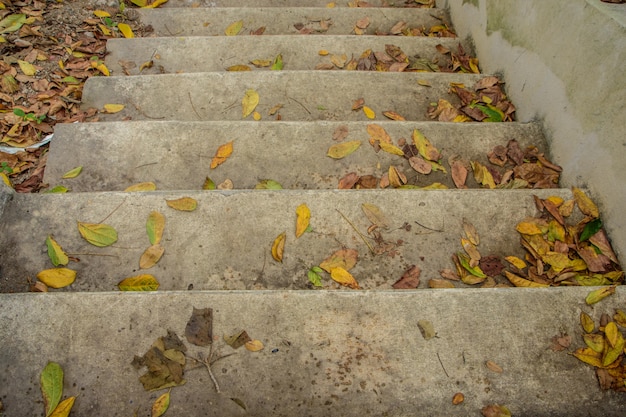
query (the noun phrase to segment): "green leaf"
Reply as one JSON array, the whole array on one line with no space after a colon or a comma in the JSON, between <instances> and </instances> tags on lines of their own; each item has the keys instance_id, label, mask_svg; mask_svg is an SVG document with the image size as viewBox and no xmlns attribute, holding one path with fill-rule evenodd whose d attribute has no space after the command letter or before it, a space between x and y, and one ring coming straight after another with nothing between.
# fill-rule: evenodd
<instances>
[{"instance_id":1,"label":"green leaf","mask_svg":"<svg viewBox=\"0 0 626 417\"><path fill-rule=\"evenodd\" d=\"M266 179L259 182L255 187L255 189L259 189L278 190L283 189L282 185L276 181L270 179Z\"/></svg>"},{"instance_id":2,"label":"green leaf","mask_svg":"<svg viewBox=\"0 0 626 417\"><path fill-rule=\"evenodd\" d=\"M83 167L81 166L79 166L65 173L62 177L64 179L69 179L77 177L82 171Z\"/></svg>"},{"instance_id":3,"label":"green leaf","mask_svg":"<svg viewBox=\"0 0 626 417\"><path fill-rule=\"evenodd\" d=\"M9 33L19 30L26 21L26 14L13 14L6 17L0 21L0 34Z\"/></svg>"},{"instance_id":4,"label":"green leaf","mask_svg":"<svg viewBox=\"0 0 626 417\"><path fill-rule=\"evenodd\" d=\"M486 106L477 104L473 106L477 108L488 117L482 121L484 122L502 122L504 119L504 115L501 110L490 104Z\"/></svg>"},{"instance_id":5,"label":"green leaf","mask_svg":"<svg viewBox=\"0 0 626 417\"><path fill-rule=\"evenodd\" d=\"M18 108L14 108L13 111L13 113L19 117L25 117L26 113L22 109Z\"/></svg>"},{"instance_id":6,"label":"green leaf","mask_svg":"<svg viewBox=\"0 0 626 417\"><path fill-rule=\"evenodd\" d=\"M66 83L73 84L80 84L80 81L76 78L72 76L66 76L68 77L64 77L61 81Z\"/></svg>"},{"instance_id":7,"label":"green leaf","mask_svg":"<svg viewBox=\"0 0 626 417\"><path fill-rule=\"evenodd\" d=\"M216 188L216 184L208 177L206 177L202 189L205 190L215 190Z\"/></svg>"},{"instance_id":8,"label":"green leaf","mask_svg":"<svg viewBox=\"0 0 626 417\"><path fill-rule=\"evenodd\" d=\"M118 283L118 288L122 291L156 291L160 284L153 275L147 274L143 274L136 276L127 278Z\"/></svg>"},{"instance_id":9,"label":"green leaf","mask_svg":"<svg viewBox=\"0 0 626 417\"><path fill-rule=\"evenodd\" d=\"M311 283L315 286L318 287L322 287L322 281L321 283L322 278L320 274L321 271L322 273L322 269L318 267L314 267L310 269L309 269L307 273L308 278Z\"/></svg>"},{"instance_id":10,"label":"green leaf","mask_svg":"<svg viewBox=\"0 0 626 417\"><path fill-rule=\"evenodd\" d=\"M60 265L64 266L68 264L69 260L66 254L61 247L53 238L50 234L46 240L48 254L54 266L58 266Z\"/></svg>"},{"instance_id":11,"label":"green leaf","mask_svg":"<svg viewBox=\"0 0 626 417\"><path fill-rule=\"evenodd\" d=\"M58 363L52 362L48 362L48 363L40 375L40 383L45 406L46 417L50 416L59 403L62 396L63 386L63 379L64 375L62 367Z\"/></svg>"},{"instance_id":12,"label":"green leaf","mask_svg":"<svg viewBox=\"0 0 626 417\"><path fill-rule=\"evenodd\" d=\"M465 269L471 274L477 277L481 278L485 278L487 277L484 273L479 266L473 267L470 266L470 259L464 254L459 252L457 254L459 261L463 267Z\"/></svg>"},{"instance_id":13,"label":"green leaf","mask_svg":"<svg viewBox=\"0 0 626 417\"><path fill-rule=\"evenodd\" d=\"M602 227L602 223L601 219L597 218L586 224L580 236L580 241L582 242L587 240L598 232Z\"/></svg>"},{"instance_id":14,"label":"green leaf","mask_svg":"<svg viewBox=\"0 0 626 417\"><path fill-rule=\"evenodd\" d=\"M278 54L274 60L272 66L271 65L271 70L281 70L283 69L283 65L282 54Z\"/></svg>"},{"instance_id":15,"label":"green leaf","mask_svg":"<svg viewBox=\"0 0 626 417\"><path fill-rule=\"evenodd\" d=\"M118 237L117 232L113 227L105 224L96 224L77 222L79 231L81 235L86 241L95 246L102 247L109 246L116 242Z\"/></svg>"},{"instance_id":16,"label":"green leaf","mask_svg":"<svg viewBox=\"0 0 626 417\"><path fill-rule=\"evenodd\" d=\"M69 191L70 190L63 186L56 186L44 192L47 193L65 193Z\"/></svg>"},{"instance_id":17,"label":"green leaf","mask_svg":"<svg viewBox=\"0 0 626 417\"><path fill-rule=\"evenodd\" d=\"M146 228L150 243L154 245L158 244L161 240L163 233L165 225L165 218L160 212L152 211L149 216L146 224Z\"/></svg>"}]
</instances>

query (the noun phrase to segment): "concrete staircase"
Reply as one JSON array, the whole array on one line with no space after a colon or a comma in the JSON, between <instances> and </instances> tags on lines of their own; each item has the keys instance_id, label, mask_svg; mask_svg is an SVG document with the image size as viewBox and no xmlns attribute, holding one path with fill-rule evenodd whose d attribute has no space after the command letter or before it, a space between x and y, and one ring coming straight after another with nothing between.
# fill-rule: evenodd
<instances>
[{"instance_id":1,"label":"concrete staircase","mask_svg":"<svg viewBox=\"0 0 626 417\"><path fill-rule=\"evenodd\" d=\"M593 369L566 353L549 350L551 337L567 333L574 338L573 348L582 346L579 313L584 310L596 318L625 304L626 292L620 289L594 309L583 303L589 288L555 288L427 289L429 279L438 278L440 269L454 268L449 256L460 250L463 218L472 222L480 233L482 254L524 256L514 228L517 222L536 213L533 196L571 198L571 190L484 190L470 177L467 190L457 190L449 174L413 175L406 159L369 148L367 125L382 125L396 143L419 129L443 152L444 160L453 155L486 164L488 151L515 138L522 148L533 145L548 154L547 143L539 124L438 123L427 118L428 105L442 97L455 104L449 83L473 84L485 75L469 74L314 70L318 64L330 61L319 50L350 57L394 43L410 56L445 59L435 48L438 43L453 49L460 40L451 38L370 36L405 20L411 28L449 23L445 10L396 7L348 8L341 2L329 9L326 1L211 1L198 8L172 0L161 9L137 11L142 22L153 26L156 38L109 40L107 63L113 76L90 78L83 92L83 105L102 109L105 104L125 104L122 112L103 115L100 123L57 125L44 181L72 189L68 194L17 195L3 188L0 204L0 346L0 398L8 416L41 413L38 374L49 359L61 363L65 370L65 395L78 395L73 415L148 415L153 400L163 392L145 393L130 362L170 329L182 336L193 307L213 307L215 344L221 354L233 353L220 337L243 329L266 346L261 352L238 351L212 366L222 392L217 393L205 369L187 370L185 386L173 388L170 415L254 416L477 415L486 404L504 404L516 415L622 415L626 410L623 394L599 391ZM27 293L37 273L51 267L44 241L50 233L76 261L69 264L79 274L73 285L47 294ZM360 257L352 272L363 291L347 290L325 276L322 290L312 288L306 272L342 247L356 249ZM412 184L423 187L438 181L450 189L431 191L415 189L337 190L340 179L350 172L381 177L392 163L404 171ZM139 259L148 244L145 221L152 210L165 214L164 256L152 269L140 270ZM117 244L101 250L80 239L75 222L103 222L119 231ZM364 203L376 204L392 223L379 242L361 236L371 224L360 207ZM325 156L339 127L364 143L355 153L338 161ZM116 290L119 280L143 273L154 274L161 286L156 293L123 293ZM228 67L259 59L273 59L281 53L285 69L226 72ZM420 290L397 291L391 287L411 264L422 269ZM241 118L241 99L249 88L259 92L261 121ZM311 232L295 239L296 208L305 203L311 210ZM208 167L218 146L232 140L235 150L225 163L213 170ZM199 202L194 212L173 211L165 201L190 196ZM282 263L271 258L272 241L283 231L287 235ZM159 191L124 193L127 186L152 181ZM432 323L438 336L426 341L417 324L421 319ZM376 111L376 121L351 108L357 98ZM323 21L332 23L327 30L302 36L295 27L314 27ZM232 181L233 189L202 191L207 176L216 184ZM240 36L223 36L226 26L241 19L245 26ZM283 190L254 190L265 178L279 182ZM354 23L367 16L371 22L361 37L353 34ZM403 115L407 121L385 121L381 113L389 109ZM76 179L62 179L61 175L79 165L84 170ZM484 365L494 361L505 370L498 374ZM451 403L456 392L466 395L461 405ZM263 36L244 35L265 25ZM139 71L143 63L153 60L152 67Z\"/></svg>"}]
</instances>

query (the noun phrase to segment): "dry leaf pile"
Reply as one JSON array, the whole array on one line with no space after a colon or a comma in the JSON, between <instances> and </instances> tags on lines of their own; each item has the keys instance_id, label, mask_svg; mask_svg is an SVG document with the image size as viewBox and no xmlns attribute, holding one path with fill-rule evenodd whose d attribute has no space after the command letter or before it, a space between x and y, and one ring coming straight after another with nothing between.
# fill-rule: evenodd
<instances>
[{"instance_id":1,"label":"dry leaf pile","mask_svg":"<svg viewBox=\"0 0 626 417\"><path fill-rule=\"evenodd\" d=\"M507 97L502 88L503 83L496 76L490 76L482 79L477 82L472 89L466 88L463 84L451 83L450 92L458 96L461 102L459 106L455 106L445 99L440 99L439 102L432 105L428 112L430 118L445 122L503 122L515 120L515 107Z\"/></svg>"},{"instance_id":2,"label":"dry leaf pile","mask_svg":"<svg viewBox=\"0 0 626 417\"><path fill-rule=\"evenodd\" d=\"M452 256L457 271L445 270L441 271L442 277L451 281L446 284L436 280L431 286L450 286L456 280L470 285L481 284L486 287L508 286L503 280L499 282L494 278L503 274L510 283L517 287L582 286L606 286L589 294L586 301L592 305L615 291L614 285L623 283L624 275L604 229L596 205L581 189L573 188L573 200L564 201L561 197L553 196L546 199L534 198L539 212L538 216L525 219L517 224L516 229L520 236L520 242L526 253L524 259L513 256L507 256L503 259L495 255L484 257L480 254L478 233L468 221L464 222L464 235L461 239L461 245L464 250ZM573 211L576 206L582 215L582 220L573 220L581 217ZM510 271L505 269L503 261L508 262Z\"/></svg>"},{"instance_id":3,"label":"dry leaf pile","mask_svg":"<svg viewBox=\"0 0 626 417\"><path fill-rule=\"evenodd\" d=\"M105 53L106 40L113 37L134 36L134 31L142 34L144 30L130 18L130 10L91 11L73 2L64 3L44 2L36 0L15 1L7 0L0 5L0 51L4 57L0 64L0 145L21 148L35 145L52 132L55 124L95 120L96 108L83 111L79 108L84 81L91 76L108 76L109 72L103 61ZM35 192L44 187L41 182L45 165L45 148L12 154L0 152L0 173L5 174L18 192Z\"/></svg>"}]
</instances>

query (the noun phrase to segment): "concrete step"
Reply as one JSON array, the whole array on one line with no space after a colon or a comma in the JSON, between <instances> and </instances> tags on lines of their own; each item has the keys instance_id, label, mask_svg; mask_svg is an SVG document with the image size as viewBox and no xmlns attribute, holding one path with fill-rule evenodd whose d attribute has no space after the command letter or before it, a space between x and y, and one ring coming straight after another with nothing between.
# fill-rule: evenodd
<instances>
[{"instance_id":1,"label":"concrete step","mask_svg":"<svg viewBox=\"0 0 626 417\"><path fill-rule=\"evenodd\" d=\"M440 44L456 52L459 40L451 38L423 38L367 36L359 37L347 35L327 36L303 36L277 35L269 37L189 37L110 39L107 43L106 65L114 75L129 75L223 71L233 65L246 65L254 71L270 71L270 67L258 68L249 62L257 59L272 60L281 53L285 70L310 70L317 69L319 65L331 63L331 56L335 54L357 59L369 48L374 52L385 51L385 45L391 44L401 48L410 57L419 57L447 68L450 61L449 55L441 55L435 47ZM320 50L327 50L330 54L326 56L319 56ZM141 66L152 60L154 66L147 68Z\"/></svg>"},{"instance_id":2,"label":"concrete step","mask_svg":"<svg viewBox=\"0 0 626 417\"><path fill-rule=\"evenodd\" d=\"M362 29L363 34L372 35L379 33L390 33L391 28L401 21L406 22L408 28L429 29L433 26L449 23L447 15L442 9L413 9L409 10L398 8L340 8L306 7L305 3L297 7L275 7L263 8L268 6L261 3L245 9L230 7L179 8L137 9L138 16L143 24L152 26L156 35L161 36L206 36L225 35L225 29L234 22L243 20L243 27L238 35L246 35L262 27L266 27L262 35L299 34L303 33L293 25L303 25L305 31L312 30L311 34L340 35L355 34L354 29L357 21L367 17L370 23L367 27Z\"/></svg>"},{"instance_id":3,"label":"concrete step","mask_svg":"<svg viewBox=\"0 0 626 417\"><path fill-rule=\"evenodd\" d=\"M583 300L591 288L464 290L429 290L417 292L164 292L136 294L104 293L6 294L0 295L0 339L4 353L0 357L0 395L7 416L42 415L39 375L48 361L56 361L65 369L64 396L77 396L72 415L87 416L149 416L153 401L166 391L146 392L137 378L147 371L130 366L134 356L146 353L156 339L173 331L186 343L190 357L210 350L190 345L183 334L193 308L213 308L214 349L218 355L236 354L217 361L212 368L221 391L218 395L205 367L184 370L185 385L172 388L168 416L346 416L478 416L485 405L498 404L508 407L514 416L623 416L626 412L623 393L599 390L593 368L567 353L584 346L579 318L581 310L590 314L598 324L601 313L611 314L626 303L626 289L618 286L616 293L591 308ZM221 338L243 330L266 347L255 354L242 348L234 352ZM550 350L552 337L569 334L573 344L563 352ZM416 324L422 320L431 322L438 336L425 341ZM484 365L489 360L501 366L503 373L493 372ZM465 401L458 406L451 403L456 392L464 393ZM245 405L245 411L235 400Z\"/></svg>"},{"instance_id":4,"label":"concrete step","mask_svg":"<svg viewBox=\"0 0 626 417\"><path fill-rule=\"evenodd\" d=\"M544 190L449 190L427 191L394 190L338 191L321 190L245 191L190 191L139 193L108 192L31 195L15 194L6 206L0 227L1 292L29 291L29 283L39 271L53 267L46 251L45 238L51 234L67 253L81 261L69 263L79 276L65 291L113 291L122 279L144 273L153 274L161 284L160 290L309 289L307 271L339 249L352 248L358 251L359 261L351 271L363 289L388 290L412 264L422 268L422 287L426 287L429 279L438 278L440 269L454 267L450 257L461 249L462 223L464 218L474 224L480 236L480 252L485 256L491 254L524 256L515 227L518 222L537 213L532 194L546 198L553 195L571 199L571 191L562 189ZM147 270L139 270L139 258L150 245L146 232L146 220L153 210L165 215L166 223L162 244L166 253L157 265ZM98 223L103 221L118 230L118 240L112 247L98 248L87 243L78 233L76 222ZM390 228L381 232L381 240L366 238L371 250L363 240L371 223L361 209L363 203L375 204L389 220ZM296 207L305 203L311 210L311 231L295 239ZM199 207L193 212L181 212L167 207L166 201L186 196L196 199ZM283 263L276 262L271 255L272 242L284 231L286 235ZM324 288L340 288L337 284L325 278Z\"/></svg>"},{"instance_id":5,"label":"concrete step","mask_svg":"<svg viewBox=\"0 0 626 417\"><path fill-rule=\"evenodd\" d=\"M44 181L52 186L61 185L74 191L121 191L133 184L146 181L155 182L159 190L199 190L208 175L217 185L229 178L237 189L252 189L263 179L273 179L288 189L336 189L340 179L350 172L380 177L392 165L402 169L412 184L424 186L439 182L454 189L448 157L456 154L466 159L488 164L487 155L496 145L506 145L510 139L516 139L522 149L536 145L543 153L547 147L539 125L512 123L489 124L483 123L464 124L452 123L376 121L378 125L383 127L397 144L398 139L405 138L410 144L413 130L418 129L440 150L447 173L436 172L426 175L416 174L405 158L381 151L376 153L368 142L367 126L375 122L284 122L262 123L242 121L209 122L142 121L58 125L55 131L54 143L50 150ZM338 143L331 138L341 125L348 129L348 140L362 140L361 148L346 158L337 160L327 157L328 148ZM214 171L208 168L218 146L234 139L234 151L229 160ZM76 179L62 179L63 174L78 166L83 166L83 171ZM470 174L467 185L474 188L479 187Z\"/></svg>"},{"instance_id":6,"label":"concrete step","mask_svg":"<svg viewBox=\"0 0 626 417\"><path fill-rule=\"evenodd\" d=\"M444 97L454 105L460 103L456 95L448 93L450 82L472 85L483 76L472 74L420 73L397 73L358 71L266 71L260 72L237 72L151 75L133 77L119 76L89 78L84 86L82 106L102 109L105 104L125 104L125 108L120 112L102 117L102 121L127 120L242 120L242 100L247 89L254 89L261 96L257 111L265 118L273 119L267 113L277 105L282 105L280 112L283 120L343 120L347 121L368 120L363 111L352 111L353 102L360 98L381 117L383 111L392 110L413 121L428 120L427 111L430 104ZM428 83L430 87L418 84L419 79Z\"/></svg>"},{"instance_id":7,"label":"concrete step","mask_svg":"<svg viewBox=\"0 0 626 417\"><path fill-rule=\"evenodd\" d=\"M325 0L299 0L295 2L292 0L170 0L159 7L164 8L180 8L184 7L193 8L238 8L243 9L261 7L270 7L274 8L283 7L290 7L295 8L304 7L343 8L348 7L355 8L356 2L352 0L329 1ZM382 7L387 8L403 8L412 6L412 0L371 0L369 1L358 1L360 8ZM437 10L430 8L426 8L426 10Z\"/></svg>"}]
</instances>

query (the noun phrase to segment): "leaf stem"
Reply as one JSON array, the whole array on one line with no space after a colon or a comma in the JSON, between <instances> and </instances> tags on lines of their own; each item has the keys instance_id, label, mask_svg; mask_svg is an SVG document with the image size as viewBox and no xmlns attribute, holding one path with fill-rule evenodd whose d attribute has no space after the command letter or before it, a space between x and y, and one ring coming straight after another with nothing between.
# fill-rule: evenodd
<instances>
[{"instance_id":1,"label":"leaf stem","mask_svg":"<svg viewBox=\"0 0 626 417\"><path fill-rule=\"evenodd\" d=\"M368 247L373 255L374 254L375 254L374 248L372 246L366 239L366 238L356 227L340 210L336 209L336 210L350 225L356 232L361 238Z\"/></svg>"}]
</instances>

